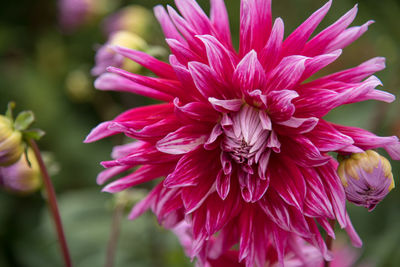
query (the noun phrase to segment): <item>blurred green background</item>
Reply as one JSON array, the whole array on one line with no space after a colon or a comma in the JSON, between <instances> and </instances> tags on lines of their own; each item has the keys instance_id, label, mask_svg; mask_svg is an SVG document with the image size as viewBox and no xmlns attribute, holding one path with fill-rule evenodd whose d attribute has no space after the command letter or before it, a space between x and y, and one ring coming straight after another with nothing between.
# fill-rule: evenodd
<instances>
[{"instance_id":1,"label":"blurred green background","mask_svg":"<svg viewBox=\"0 0 400 267\"><path fill-rule=\"evenodd\" d=\"M100 122L111 119L125 109L150 103L149 99L117 93L96 92L92 86L93 80L89 72L93 65L96 45L104 43L107 39L101 29L101 23L104 17L127 5L136 4L151 8L157 4L173 5L172 0L110 1L103 6L102 12L93 16L73 32L67 34L59 28L57 3L53 1L39 0L4 1L0 10L0 109L5 111L7 102L13 100L17 102L17 110L33 110L37 118L36 126L46 131L46 135L40 142L41 149L52 153L53 164L57 164L60 170L53 176L66 233L75 266L103 266L113 213L113 196L102 191L95 181L97 173L102 170L99 161L109 159L112 146L121 142L121 137L111 138L91 144L81 143L89 131ZM30 267L63 266L55 235L41 192L26 196L17 196L0 189L0 267ZM359 25L370 19L377 21L362 38L345 49L341 58L322 73L326 73L354 66L372 57L383 56L387 58L387 69L377 74L384 84L384 89L398 96L400 85L400 29L398 20L400 13L400 2L396 0L362 0L359 6L359 13L354 24ZM160 228L150 213L133 222L123 218L115 266L192 266L172 234ZM360 261L366 260L379 266L400 266L400 192L395 189L371 214L363 208L348 205L353 222L364 242ZM400 101L389 105L368 101L363 103L342 107L328 115L330 120L343 124L363 127L381 135L400 135ZM273 16L284 18L286 36L313 12L326 2L320 0L274 0L273 5ZM357 2L353 0L336 0L319 29L329 25L353 6ZM239 0L227 0L234 43L238 43ZM145 38L149 44L165 46L155 18ZM394 162L394 178L399 182L399 162ZM200 0L200 4L208 11L208 1ZM140 196L142 191L134 191Z\"/></svg>"}]
</instances>

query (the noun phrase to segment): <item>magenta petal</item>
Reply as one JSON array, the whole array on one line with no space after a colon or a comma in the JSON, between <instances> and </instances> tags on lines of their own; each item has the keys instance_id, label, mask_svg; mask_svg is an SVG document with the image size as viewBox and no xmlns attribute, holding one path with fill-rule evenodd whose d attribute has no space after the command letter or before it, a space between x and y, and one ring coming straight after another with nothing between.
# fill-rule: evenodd
<instances>
[{"instance_id":1,"label":"magenta petal","mask_svg":"<svg viewBox=\"0 0 400 267\"><path fill-rule=\"evenodd\" d=\"M99 173L96 180L97 184L101 185L105 183L108 180L117 175L130 169L132 168L129 166L116 166L111 168L110 168L103 171Z\"/></svg>"},{"instance_id":2,"label":"magenta petal","mask_svg":"<svg viewBox=\"0 0 400 267\"><path fill-rule=\"evenodd\" d=\"M346 215L346 219L347 225L345 229L350 238L351 241L353 245L354 246L359 248L362 247L362 241L357 233L354 228L348 215L347 213Z\"/></svg>"},{"instance_id":3,"label":"magenta petal","mask_svg":"<svg viewBox=\"0 0 400 267\"><path fill-rule=\"evenodd\" d=\"M197 38L202 41L206 49L208 61L210 66L217 74L220 77L224 80L227 81L231 80L232 75L236 61L232 53L228 50L214 37L210 35L198 35Z\"/></svg>"},{"instance_id":4,"label":"magenta petal","mask_svg":"<svg viewBox=\"0 0 400 267\"><path fill-rule=\"evenodd\" d=\"M176 79L175 73L170 65L164 62L160 61L153 57L143 52L129 49L122 47L116 46L112 47L114 51L136 62L146 68L150 70L160 77L170 79Z\"/></svg>"},{"instance_id":5,"label":"magenta petal","mask_svg":"<svg viewBox=\"0 0 400 267\"><path fill-rule=\"evenodd\" d=\"M331 42L326 48L326 52L332 51L337 49L341 49L347 46L356 40L361 36L368 30L368 26L375 22L371 20L362 25L362 26L351 27L344 31Z\"/></svg>"},{"instance_id":6,"label":"magenta petal","mask_svg":"<svg viewBox=\"0 0 400 267\"><path fill-rule=\"evenodd\" d=\"M303 175L295 164L288 159L284 159L285 165L278 163L278 160L271 161L270 165L275 167L271 172L271 186L276 190L279 195L286 203L295 207L300 211L303 211L304 200L306 195L306 184Z\"/></svg>"},{"instance_id":7,"label":"magenta petal","mask_svg":"<svg viewBox=\"0 0 400 267\"><path fill-rule=\"evenodd\" d=\"M138 217L143 214L146 210L148 210L155 200L162 189L163 187L162 183L159 183L147 196L134 206L129 215L129 219L132 220L136 219Z\"/></svg>"},{"instance_id":8,"label":"magenta petal","mask_svg":"<svg viewBox=\"0 0 400 267\"><path fill-rule=\"evenodd\" d=\"M105 73L96 79L95 83L95 87L100 90L118 91L125 92L133 93L153 98L163 101L171 102L174 98L172 96L156 90L152 88L138 84L128 79L115 74Z\"/></svg>"},{"instance_id":9,"label":"magenta petal","mask_svg":"<svg viewBox=\"0 0 400 267\"><path fill-rule=\"evenodd\" d=\"M303 50L304 46L311 35L316 28L325 16L329 10L332 2L333 1L329 0L325 5L315 12L304 22L292 33L287 37L283 44L283 50L282 55L285 56L296 54L298 54Z\"/></svg>"},{"instance_id":10,"label":"magenta petal","mask_svg":"<svg viewBox=\"0 0 400 267\"><path fill-rule=\"evenodd\" d=\"M120 192L128 188L130 188L139 184L144 183L149 181L160 177L166 174L170 168L169 166L162 166L144 165L137 170L130 174L121 178L109 184L103 188L103 192L115 193Z\"/></svg>"},{"instance_id":11,"label":"magenta petal","mask_svg":"<svg viewBox=\"0 0 400 267\"><path fill-rule=\"evenodd\" d=\"M223 100L217 99L213 97L209 97L208 100L214 108L216 110L220 112L225 113L239 111L242 106L244 103L242 99L235 99Z\"/></svg>"},{"instance_id":12,"label":"magenta petal","mask_svg":"<svg viewBox=\"0 0 400 267\"><path fill-rule=\"evenodd\" d=\"M271 29L271 0L241 0L240 15L240 48L239 54L243 56L253 49L259 52L265 45L268 39Z\"/></svg>"},{"instance_id":13,"label":"magenta petal","mask_svg":"<svg viewBox=\"0 0 400 267\"><path fill-rule=\"evenodd\" d=\"M243 91L253 91L253 89L261 89L265 88L266 78L265 71L260 63L257 58L257 54L253 49L248 53L243 58L238 64L233 74L233 83L237 86Z\"/></svg>"},{"instance_id":14,"label":"magenta petal","mask_svg":"<svg viewBox=\"0 0 400 267\"><path fill-rule=\"evenodd\" d=\"M282 60L270 74L267 80L267 87L265 91L274 91L285 89L292 89L299 81L302 76L305 69L305 62L307 59L307 57L301 56L295 55L297 56L291 56L283 58Z\"/></svg>"},{"instance_id":15,"label":"magenta petal","mask_svg":"<svg viewBox=\"0 0 400 267\"><path fill-rule=\"evenodd\" d=\"M267 99L267 103L269 114L274 120L281 121L286 121L294 114L295 110L295 106L291 103L293 99L299 96L297 92L292 90L280 90L278 91L272 91L268 93Z\"/></svg>"},{"instance_id":16,"label":"magenta petal","mask_svg":"<svg viewBox=\"0 0 400 267\"><path fill-rule=\"evenodd\" d=\"M156 146L159 151L170 154L184 154L189 152L193 150L197 147L204 143L207 139L207 128L203 129L196 125L188 125L180 128L176 131L170 133L162 139L157 142Z\"/></svg>"},{"instance_id":17,"label":"magenta petal","mask_svg":"<svg viewBox=\"0 0 400 267\"><path fill-rule=\"evenodd\" d=\"M182 64L186 65L188 62L193 61L197 61L201 62L204 60L183 44L177 40L175 39L166 39L166 41L169 46L171 50L171 51Z\"/></svg>"},{"instance_id":18,"label":"magenta petal","mask_svg":"<svg viewBox=\"0 0 400 267\"><path fill-rule=\"evenodd\" d=\"M302 54L309 56L315 56L320 54L324 52L329 44L340 34L351 24L355 17L357 13L358 9L356 4L356 6L344 15L338 20L333 24L321 32L308 42L303 49Z\"/></svg>"},{"instance_id":19,"label":"magenta petal","mask_svg":"<svg viewBox=\"0 0 400 267\"><path fill-rule=\"evenodd\" d=\"M87 143L95 142L96 141L115 134L120 133L117 131L113 131L108 129L108 126L113 122L104 122L100 124L93 129L91 131L85 139L84 142Z\"/></svg>"},{"instance_id":20,"label":"magenta petal","mask_svg":"<svg viewBox=\"0 0 400 267\"><path fill-rule=\"evenodd\" d=\"M335 61L342 53L342 50L339 49L328 54L323 54L312 58L307 60L305 64L305 70L302 76L301 80L305 80L318 71L323 68Z\"/></svg>"},{"instance_id":21,"label":"magenta petal","mask_svg":"<svg viewBox=\"0 0 400 267\"><path fill-rule=\"evenodd\" d=\"M187 42L186 41L177 30L170 18L164 7L160 5L159 5L154 8L154 13L162 28L165 36L167 38L175 39L179 41L183 45L187 46Z\"/></svg>"},{"instance_id":22,"label":"magenta petal","mask_svg":"<svg viewBox=\"0 0 400 267\"><path fill-rule=\"evenodd\" d=\"M282 18L276 18L271 34L264 48L260 51L259 58L260 62L264 68L266 73L270 73L268 72L275 67L278 62L280 58L281 50L284 34L284 24Z\"/></svg>"},{"instance_id":23,"label":"magenta petal","mask_svg":"<svg viewBox=\"0 0 400 267\"><path fill-rule=\"evenodd\" d=\"M199 149L189 152L182 156L179 160L174 171L168 175L164 181L164 186L169 188L178 187L182 187L198 185L199 181L205 177L207 177L206 179L212 179L206 176L210 174L210 172L216 168L216 164L213 158L209 156L206 150L199 148Z\"/></svg>"},{"instance_id":24,"label":"magenta petal","mask_svg":"<svg viewBox=\"0 0 400 267\"><path fill-rule=\"evenodd\" d=\"M203 102L191 102L182 106L180 106L179 99L175 97L174 101L175 109L175 114L182 120L186 119L187 122L193 121L216 122L218 121L220 117L219 113L214 110L211 105L208 104Z\"/></svg>"},{"instance_id":25,"label":"magenta petal","mask_svg":"<svg viewBox=\"0 0 400 267\"><path fill-rule=\"evenodd\" d=\"M217 176L216 185L216 190L221 199L225 200L230 190L230 183L231 175L230 173L226 174L225 175L223 170L220 170Z\"/></svg>"},{"instance_id":26,"label":"magenta petal","mask_svg":"<svg viewBox=\"0 0 400 267\"><path fill-rule=\"evenodd\" d=\"M211 5L210 16L211 22L213 26L220 38L219 38L222 43L227 47L229 48L230 47L232 51L233 49L230 31L229 20L226 8L223 0L212 0L210 1Z\"/></svg>"},{"instance_id":27,"label":"magenta petal","mask_svg":"<svg viewBox=\"0 0 400 267\"><path fill-rule=\"evenodd\" d=\"M345 192L342 185L341 181L336 172L336 169L331 161L330 163L323 166L317 168L317 172L323 177L322 181L326 187L331 189L326 191L332 204L333 210L337 219L339 223L342 228L346 227L347 223L346 218L346 199Z\"/></svg>"}]
</instances>

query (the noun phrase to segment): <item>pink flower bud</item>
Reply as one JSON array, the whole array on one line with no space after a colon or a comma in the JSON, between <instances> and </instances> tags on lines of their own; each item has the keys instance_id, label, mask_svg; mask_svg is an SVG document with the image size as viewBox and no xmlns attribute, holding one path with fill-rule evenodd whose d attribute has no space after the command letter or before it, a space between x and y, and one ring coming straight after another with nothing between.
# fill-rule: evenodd
<instances>
[{"instance_id":1,"label":"pink flower bud","mask_svg":"<svg viewBox=\"0 0 400 267\"><path fill-rule=\"evenodd\" d=\"M30 148L27 153L29 160L31 166L29 166L25 154L15 163L9 166L5 167L0 167L0 184L7 189L11 191L25 194L33 192L40 188L41 184L41 179L39 166L32 150Z\"/></svg>"},{"instance_id":2,"label":"pink flower bud","mask_svg":"<svg viewBox=\"0 0 400 267\"><path fill-rule=\"evenodd\" d=\"M356 153L341 161L338 168L338 173L346 192L347 200L357 205L367 207L371 212L376 206L395 186L391 166L388 160L374 151L369 150L363 153Z\"/></svg>"}]
</instances>

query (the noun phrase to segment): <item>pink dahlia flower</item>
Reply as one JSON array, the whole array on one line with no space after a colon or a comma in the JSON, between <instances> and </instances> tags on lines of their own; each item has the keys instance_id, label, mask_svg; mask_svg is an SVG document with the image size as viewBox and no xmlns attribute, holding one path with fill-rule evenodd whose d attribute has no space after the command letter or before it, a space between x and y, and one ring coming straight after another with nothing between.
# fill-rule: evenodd
<instances>
[{"instance_id":1,"label":"pink dahlia flower","mask_svg":"<svg viewBox=\"0 0 400 267\"><path fill-rule=\"evenodd\" d=\"M162 177L161 182L132 211L130 218L136 218L150 207L165 227L172 228L184 220L189 221L194 240L190 252L191 257L205 258L210 240L220 247L214 250L221 255L236 248L236 262L242 262L247 266L263 266L274 259L283 264L285 255L292 247L291 237L295 235L320 250L325 259L332 259L318 228L319 224L332 238L335 234L328 220L337 220L341 228L346 229L355 246L361 246L361 241L352 226L345 207L346 195L337 172L337 163L327 152L346 154L382 147L395 159L400 159L400 144L397 137L379 137L365 130L333 124L322 119L329 111L339 106L371 99L392 102L395 98L391 94L374 89L382 83L372 74L384 68L384 58L374 58L358 66L311 81L307 80L310 76L334 61L341 55L341 49L353 42L366 31L371 21L361 26L349 27L358 12L356 6L333 24L310 39L311 35L330 8L331 0L312 15L284 40L284 28L282 19L278 18L272 24L270 0L241 0L240 47L238 52L233 49L226 9L223 0L211 0L210 19L194 0L175 0L181 15L171 8L155 7L155 13L163 29L172 53L167 64L142 52L114 46L114 51L146 67L159 77L146 77L113 67L95 81L97 89L131 92L154 98L165 103L131 109L92 130L85 142L92 142L121 132L138 141L115 148L112 161L101 162L107 169L98 175L98 183L102 184L119 174L132 170L129 174L110 183L102 190L113 193Z\"/></svg>"}]
</instances>

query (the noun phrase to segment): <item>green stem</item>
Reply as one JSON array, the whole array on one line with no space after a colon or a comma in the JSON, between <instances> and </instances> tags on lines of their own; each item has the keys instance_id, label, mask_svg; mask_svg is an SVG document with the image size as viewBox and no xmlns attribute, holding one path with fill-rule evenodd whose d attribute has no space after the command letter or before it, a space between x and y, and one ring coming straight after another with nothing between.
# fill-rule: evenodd
<instances>
[{"instance_id":1,"label":"green stem","mask_svg":"<svg viewBox=\"0 0 400 267\"><path fill-rule=\"evenodd\" d=\"M29 138L29 145L33 150L36 158L38 162L43 179L44 184L47 195L49 208L52 215L61 249L62 254L64 259L65 267L71 267L72 264L67 244L64 232L60 215L57 203L55 191L46 167L43 160L39 149L35 141Z\"/></svg>"}]
</instances>

